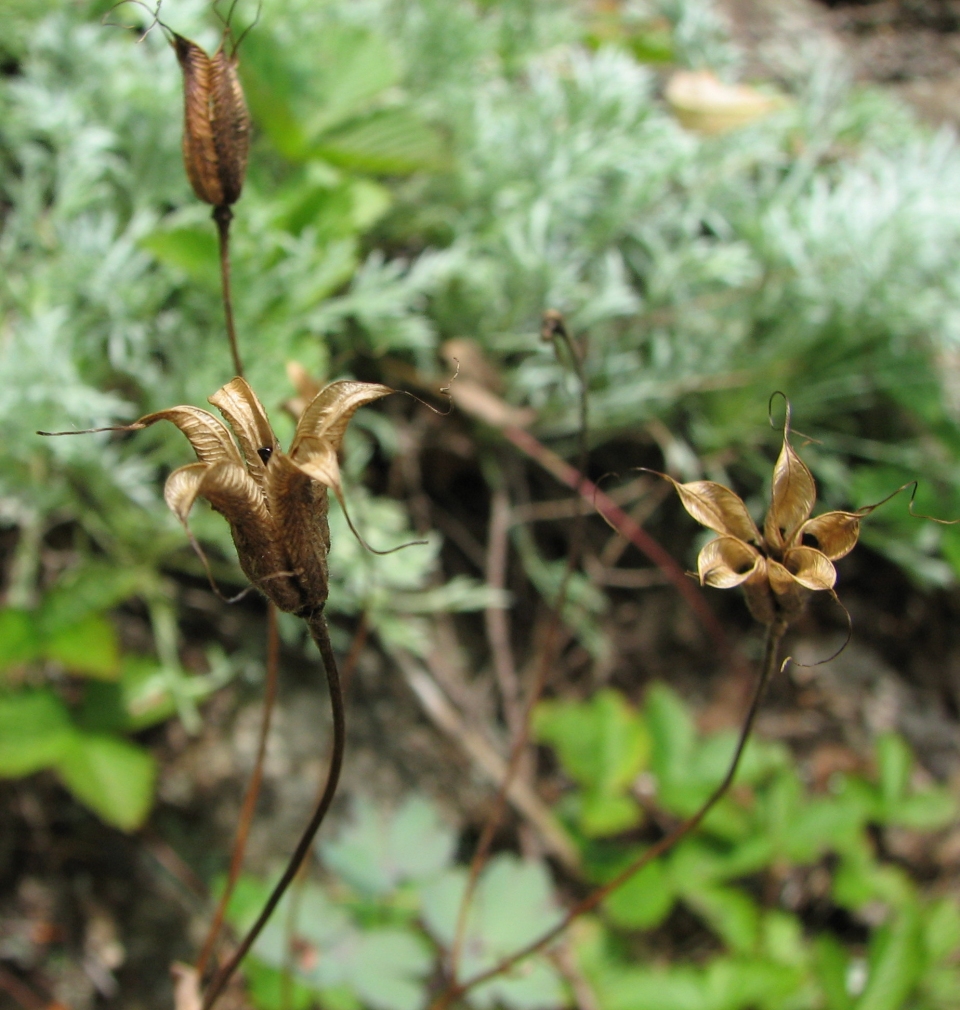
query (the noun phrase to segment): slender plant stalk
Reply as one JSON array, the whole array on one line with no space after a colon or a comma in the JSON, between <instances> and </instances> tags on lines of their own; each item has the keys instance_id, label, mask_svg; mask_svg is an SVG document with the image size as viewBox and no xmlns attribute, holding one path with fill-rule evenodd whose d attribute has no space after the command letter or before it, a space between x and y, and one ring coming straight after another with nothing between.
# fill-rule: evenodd
<instances>
[{"instance_id":1,"label":"slender plant stalk","mask_svg":"<svg viewBox=\"0 0 960 1010\"><path fill-rule=\"evenodd\" d=\"M729 651L729 644L723 627L705 600L697 585L689 579L683 569L663 547L608 496L583 474L545 446L526 430L509 425L502 428L504 436L525 454L537 462L562 483L575 490L599 512L615 530L628 539L660 569L693 610L721 653L725 656Z\"/></svg>"},{"instance_id":2,"label":"slender plant stalk","mask_svg":"<svg viewBox=\"0 0 960 1010\"><path fill-rule=\"evenodd\" d=\"M241 378L244 374L243 365L240 357L232 307L229 232L233 215L229 205L216 206L212 215L218 229L222 294L226 325L235 374Z\"/></svg>"},{"instance_id":3,"label":"slender plant stalk","mask_svg":"<svg viewBox=\"0 0 960 1010\"><path fill-rule=\"evenodd\" d=\"M290 889L291 897L288 905L285 925L285 956L280 982L280 1010L289 1010L293 1003L294 939L299 918L299 911L308 877L307 863L303 862ZM348 652L340 668L340 678L341 690L345 699L348 695L350 683L368 636L369 625L366 610L361 615ZM316 801L319 805L326 787L322 783Z\"/></svg>"},{"instance_id":4,"label":"slender plant stalk","mask_svg":"<svg viewBox=\"0 0 960 1010\"><path fill-rule=\"evenodd\" d=\"M575 525L565 568L545 640L535 671L535 676L511 748L506 773L496 795L492 809L482 831L470 865L467 882L458 912L456 928L450 956L449 969L451 985L455 987L464 942L469 911L494 838L506 808L508 791L520 768L529 740L532 714L546 684L548 675L553 666L557 635L561 625L570 582L580 560L585 532L585 510L582 503L588 500L581 487L588 460L588 387L580 359L560 315L547 314L544 318L544 338L555 342L555 349L563 346L570 358L571 365L579 381L578 471L579 481L574 487L580 494L581 506L575 518Z\"/></svg>"},{"instance_id":5,"label":"slender plant stalk","mask_svg":"<svg viewBox=\"0 0 960 1010\"><path fill-rule=\"evenodd\" d=\"M256 757L254 766L243 801L232 851L226 886L219 900L203 947L196 965L197 976L203 977L215 947L223 922L227 906L235 888L242 866L249 834L262 782L267 742L275 704L279 677L279 639L276 607L272 601L268 601L267 618L267 666L264 699Z\"/></svg>"},{"instance_id":6,"label":"slender plant stalk","mask_svg":"<svg viewBox=\"0 0 960 1010\"><path fill-rule=\"evenodd\" d=\"M223 991L227 983L260 934L308 854L313 841L329 809L336 791L342 767L345 744L345 722L343 698L337 665L325 619L320 612L307 619L311 634L321 654L330 696L333 721L333 741L331 758L323 793L282 875L260 913L229 961L216 975L204 997L202 1010L210 1010Z\"/></svg>"},{"instance_id":7,"label":"slender plant stalk","mask_svg":"<svg viewBox=\"0 0 960 1010\"><path fill-rule=\"evenodd\" d=\"M538 938L486 970L479 973L461 983L453 983L433 1003L430 1010L446 1010L452 1002L476 986L506 972L528 957L540 951L563 933L576 918L592 910L645 866L665 853L698 827L707 814L725 794L733 781L756 718L763 695L775 669L781 640L786 629L785 623L779 621L767 627L763 657L755 689L730 766L721 782L695 814L677 826L606 884L592 892L569 910L558 923Z\"/></svg>"},{"instance_id":8,"label":"slender plant stalk","mask_svg":"<svg viewBox=\"0 0 960 1010\"><path fill-rule=\"evenodd\" d=\"M510 638L510 624L507 610L502 606L488 606L484 614L487 639L491 650L494 670L502 697L504 714L511 736L515 737L519 733L522 710L520 703L520 688ZM509 497L504 489L498 488L494 493L491 504L486 562L486 582L489 587L502 593L505 589L508 558L508 536L511 514Z\"/></svg>"},{"instance_id":9,"label":"slender plant stalk","mask_svg":"<svg viewBox=\"0 0 960 1010\"><path fill-rule=\"evenodd\" d=\"M0 990L4 991L24 1010L45 1010L53 1005L39 995L7 969L0 965Z\"/></svg>"}]
</instances>

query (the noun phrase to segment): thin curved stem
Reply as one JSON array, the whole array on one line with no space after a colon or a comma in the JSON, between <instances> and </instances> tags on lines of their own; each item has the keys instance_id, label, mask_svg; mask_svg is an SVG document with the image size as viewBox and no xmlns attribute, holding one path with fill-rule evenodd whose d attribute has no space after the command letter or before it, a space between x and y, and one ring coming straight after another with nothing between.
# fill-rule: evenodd
<instances>
[{"instance_id":1,"label":"thin curved stem","mask_svg":"<svg viewBox=\"0 0 960 1010\"><path fill-rule=\"evenodd\" d=\"M581 362L561 316L553 311L544 315L544 337L564 346L568 353L579 384L578 474L580 479L574 488L579 494L575 524L563 577L553 607L553 613L532 684L510 751L507 769L494 801L494 805L482 831L469 868L468 878L459 909L449 965L451 984L456 987L456 978L465 938L469 910L492 844L506 807L509 788L519 771L529 740L533 711L543 691L554 659L555 643L561 623L571 580L580 560L586 529L583 486L588 460L587 438L589 419L588 389Z\"/></svg>"},{"instance_id":2,"label":"thin curved stem","mask_svg":"<svg viewBox=\"0 0 960 1010\"><path fill-rule=\"evenodd\" d=\"M325 619L321 612L307 619L310 632L321 654L329 690L333 721L333 744L330 764L323 793L281 877L254 923L227 964L218 972L205 995L202 1010L210 1010L233 974L258 937L307 856L313 841L329 809L336 791L342 766L345 746L345 722L343 698L337 665Z\"/></svg>"},{"instance_id":3,"label":"thin curved stem","mask_svg":"<svg viewBox=\"0 0 960 1010\"><path fill-rule=\"evenodd\" d=\"M218 229L221 281L226 327L236 376L243 377L244 373L239 351L232 306L229 231L233 215L229 206L224 205L214 208L213 217Z\"/></svg>"},{"instance_id":4,"label":"thin curved stem","mask_svg":"<svg viewBox=\"0 0 960 1010\"><path fill-rule=\"evenodd\" d=\"M267 645L267 666L264 699L256 758L241 809L231 857L226 885L217 905L204 945L196 965L197 975L202 978L209 962L222 926L227 906L234 891L241 868L251 825L262 782L266 747L276 698L279 675L279 640L276 607L272 602L268 602Z\"/></svg>"},{"instance_id":5,"label":"thin curved stem","mask_svg":"<svg viewBox=\"0 0 960 1010\"><path fill-rule=\"evenodd\" d=\"M593 909L641 869L665 853L698 827L709 812L728 790L734 778L755 721L763 695L775 669L779 646L786 628L783 622L779 621L767 627L763 659L751 703L744 721L731 763L723 779L697 812L677 826L607 883L592 892L569 910L557 924L533 941L488 969L460 983L452 985L434 1001L430 1010L446 1010L452 1002L479 984L508 971L520 962L543 949L566 930L575 919Z\"/></svg>"}]
</instances>

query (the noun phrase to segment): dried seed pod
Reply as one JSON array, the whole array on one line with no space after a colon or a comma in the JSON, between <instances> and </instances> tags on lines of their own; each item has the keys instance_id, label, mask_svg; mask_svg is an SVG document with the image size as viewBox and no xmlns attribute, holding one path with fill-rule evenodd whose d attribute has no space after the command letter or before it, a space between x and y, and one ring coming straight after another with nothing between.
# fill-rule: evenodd
<instances>
[{"instance_id":1,"label":"dried seed pod","mask_svg":"<svg viewBox=\"0 0 960 1010\"><path fill-rule=\"evenodd\" d=\"M192 41L173 32L173 45L183 73L185 118L183 141L183 154L187 174L196 195L202 200L216 207L229 206L239 199L245 175L249 150L250 118L237 71L236 53L228 55L223 43L212 57Z\"/></svg>"}]
</instances>

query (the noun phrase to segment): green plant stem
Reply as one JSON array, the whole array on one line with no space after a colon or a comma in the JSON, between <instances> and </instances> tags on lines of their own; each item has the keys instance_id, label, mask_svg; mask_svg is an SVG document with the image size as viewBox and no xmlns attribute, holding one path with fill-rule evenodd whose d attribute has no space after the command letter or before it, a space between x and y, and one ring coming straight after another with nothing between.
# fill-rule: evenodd
<instances>
[{"instance_id":1,"label":"green plant stem","mask_svg":"<svg viewBox=\"0 0 960 1010\"><path fill-rule=\"evenodd\" d=\"M282 875L257 918L226 965L216 975L204 997L202 1010L210 1010L237 968L258 937L307 856L313 841L329 809L336 791L342 767L345 744L345 722L343 698L337 665L325 619L320 612L307 619L309 629L322 657L330 696L333 721L333 741L331 758L323 793Z\"/></svg>"},{"instance_id":2,"label":"green plant stem","mask_svg":"<svg viewBox=\"0 0 960 1010\"><path fill-rule=\"evenodd\" d=\"M225 912L238 880L256 805L262 782L266 748L275 702L279 677L279 639L276 606L268 600L267 644L267 663L265 689L259 736L255 762L243 801L233 846L226 885L217 905L203 948L196 964L197 975L202 979L212 954L224 920Z\"/></svg>"},{"instance_id":3,"label":"green plant stem","mask_svg":"<svg viewBox=\"0 0 960 1010\"><path fill-rule=\"evenodd\" d=\"M233 215L229 206L224 205L214 208L213 217L218 229L221 284L226 326L234 368L236 376L243 377L244 373L242 362L240 357L232 307L229 232Z\"/></svg>"},{"instance_id":4,"label":"green plant stem","mask_svg":"<svg viewBox=\"0 0 960 1010\"><path fill-rule=\"evenodd\" d=\"M538 938L490 968L461 983L454 983L434 1001L430 1010L445 1010L455 1000L477 985L506 972L525 959L541 950L563 933L576 918L592 910L641 869L665 853L698 827L709 812L725 794L733 781L756 718L763 695L775 669L780 644L787 625L779 620L767 627L763 657L753 697L742 727L732 761L723 779L696 813L673 829L605 885L593 891L569 910L557 924Z\"/></svg>"}]
</instances>

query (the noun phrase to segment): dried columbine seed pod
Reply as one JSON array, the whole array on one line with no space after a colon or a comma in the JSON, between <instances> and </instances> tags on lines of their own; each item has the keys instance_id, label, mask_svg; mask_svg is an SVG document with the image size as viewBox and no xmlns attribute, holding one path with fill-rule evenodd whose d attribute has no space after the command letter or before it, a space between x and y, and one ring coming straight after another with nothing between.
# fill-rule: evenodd
<instances>
[{"instance_id":1,"label":"dried columbine seed pod","mask_svg":"<svg viewBox=\"0 0 960 1010\"><path fill-rule=\"evenodd\" d=\"M854 512L832 511L810 519L817 494L813 476L789 442L789 404L781 451L774 469L770 507L761 533L740 497L727 487L707 480L681 484L667 474L659 474L674 485L687 512L704 526L720 535L703 546L698 558L698 572L701 584L722 588L742 587L753 617L767 626L777 622L790 623L801 613L812 591L832 592L837 576L832 562L846 556L857 544L861 520L878 506L866 506ZM818 548L804 543L806 538L816 541Z\"/></svg>"},{"instance_id":2,"label":"dried columbine seed pod","mask_svg":"<svg viewBox=\"0 0 960 1010\"><path fill-rule=\"evenodd\" d=\"M177 406L146 415L130 425L97 429L91 431L136 431L166 420L176 425L188 439L199 460L171 472L164 489L165 501L185 526L194 501L201 496L228 520L243 572L279 609L310 620L321 614L328 592L327 555L329 548L326 488L333 490L346 513L337 454L349 422L359 408L395 391L383 385L345 380L330 383L315 395L300 418L289 452L283 452L260 402L246 381L238 376L209 398L225 417L230 428L206 410L190 405ZM38 432L43 435L81 434L86 432Z\"/></svg>"},{"instance_id":3,"label":"dried columbine seed pod","mask_svg":"<svg viewBox=\"0 0 960 1010\"><path fill-rule=\"evenodd\" d=\"M240 198L249 152L250 118L237 71L236 49L228 56L224 41L212 57L196 44L173 32L174 48L183 73L185 117L183 141L183 154L187 175L198 198L216 207L230 206Z\"/></svg>"}]
</instances>

